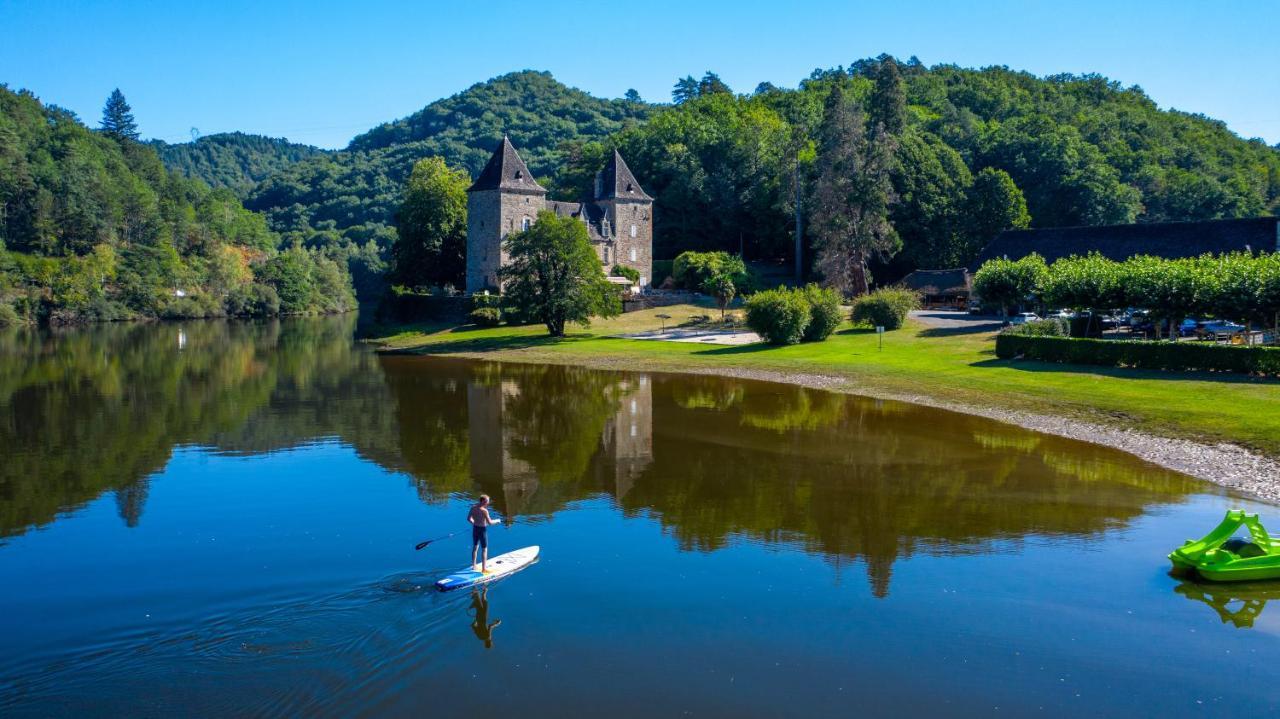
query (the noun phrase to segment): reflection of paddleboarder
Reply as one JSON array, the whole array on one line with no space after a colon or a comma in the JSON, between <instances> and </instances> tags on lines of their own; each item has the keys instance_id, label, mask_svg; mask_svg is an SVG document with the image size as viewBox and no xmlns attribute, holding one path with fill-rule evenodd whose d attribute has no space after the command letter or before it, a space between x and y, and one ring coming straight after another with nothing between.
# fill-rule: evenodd
<instances>
[{"instance_id":1,"label":"reflection of paddleboarder","mask_svg":"<svg viewBox=\"0 0 1280 719\"><path fill-rule=\"evenodd\" d=\"M474 615L474 619L471 625L474 633L484 644L486 649L492 648L493 644L492 635L493 630L501 624L501 620L496 620L488 623L488 611L487 588L482 588L473 591L471 609Z\"/></svg>"}]
</instances>

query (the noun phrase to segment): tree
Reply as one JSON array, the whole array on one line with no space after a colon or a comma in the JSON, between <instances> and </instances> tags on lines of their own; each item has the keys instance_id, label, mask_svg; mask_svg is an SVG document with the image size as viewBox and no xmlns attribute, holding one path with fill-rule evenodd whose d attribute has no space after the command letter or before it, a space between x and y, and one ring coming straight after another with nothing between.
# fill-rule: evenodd
<instances>
[{"instance_id":1,"label":"tree","mask_svg":"<svg viewBox=\"0 0 1280 719\"><path fill-rule=\"evenodd\" d=\"M861 107L846 98L843 83L837 82L832 87L826 101L819 131L817 160L819 175L814 185L811 228L815 236L817 252L816 264L827 284L847 295L865 293L870 288L866 264L869 256L889 256L900 247L900 240L887 215L893 198L889 169L894 145L891 137L879 129L873 129L869 138L865 132Z\"/></svg>"},{"instance_id":2,"label":"tree","mask_svg":"<svg viewBox=\"0 0 1280 719\"><path fill-rule=\"evenodd\" d=\"M673 102L678 105L698 97L699 93L699 85L697 80L691 76L687 76L678 80L673 87L672 96Z\"/></svg>"},{"instance_id":3,"label":"tree","mask_svg":"<svg viewBox=\"0 0 1280 719\"><path fill-rule=\"evenodd\" d=\"M643 100L640 94L633 88L629 88L624 95L624 99L628 102L635 103L642 103Z\"/></svg>"},{"instance_id":4,"label":"tree","mask_svg":"<svg viewBox=\"0 0 1280 719\"><path fill-rule=\"evenodd\" d=\"M1009 307L1018 305L1033 299L1040 291L1048 275L1048 269L1041 255L1033 253L1016 261L1000 258L987 261L975 274L973 280L973 290L983 303L999 304L1003 316L1007 316Z\"/></svg>"},{"instance_id":5,"label":"tree","mask_svg":"<svg viewBox=\"0 0 1280 719\"><path fill-rule=\"evenodd\" d=\"M132 114L131 108L120 89L115 88L105 103L100 129L106 135L118 141L130 140L135 142L139 137L136 123Z\"/></svg>"},{"instance_id":6,"label":"tree","mask_svg":"<svg viewBox=\"0 0 1280 719\"><path fill-rule=\"evenodd\" d=\"M567 321L587 324L593 315L605 317L616 316L621 310L618 292L606 279L600 261L591 245L585 224L573 217L557 217L553 212L541 211L531 228L511 234L505 244L510 263L499 270L507 303L523 316L535 318L545 324L551 336L563 336Z\"/></svg>"},{"instance_id":7,"label":"tree","mask_svg":"<svg viewBox=\"0 0 1280 719\"><path fill-rule=\"evenodd\" d=\"M717 74L711 71L707 71L699 82L698 87L698 95L702 97L718 93L732 94L731 89L721 79Z\"/></svg>"},{"instance_id":8,"label":"tree","mask_svg":"<svg viewBox=\"0 0 1280 719\"><path fill-rule=\"evenodd\" d=\"M868 118L872 128L880 127L889 134L895 136L901 134L906 125L906 98L903 80L896 61L891 57L885 57L878 64L875 74L875 86L870 98L868 110Z\"/></svg>"},{"instance_id":9,"label":"tree","mask_svg":"<svg viewBox=\"0 0 1280 719\"><path fill-rule=\"evenodd\" d=\"M460 286L464 280L467 221L467 188L471 181L465 170L451 168L440 157L429 157L415 163L405 186L403 202L396 216L398 238L392 248L392 281L410 287L451 285Z\"/></svg>"},{"instance_id":10,"label":"tree","mask_svg":"<svg viewBox=\"0 0 1280 719\"><path fill-rule=\"evenodd\" d=\"M1000 169L988 167L982 169L975 177L967 195L964 216L969 243L967 249L969 258L1001 232L1008 229L1023 229L1030 226L1031 220L1025 197L1008 173Z\"/></svg>"},{"instance_id":11,"label":"tree","mask_svg":"<svg viewBox=\"0 0 1280 719\"><path fill-rule=\"evenodd\" d=\"M732 275L726 272L721 271L706 279L702 285L702 291L714 297L721 312L721 322L725 320L727 307L733 300L736 295L737 291Z\"/></svg>"}]
</instances>

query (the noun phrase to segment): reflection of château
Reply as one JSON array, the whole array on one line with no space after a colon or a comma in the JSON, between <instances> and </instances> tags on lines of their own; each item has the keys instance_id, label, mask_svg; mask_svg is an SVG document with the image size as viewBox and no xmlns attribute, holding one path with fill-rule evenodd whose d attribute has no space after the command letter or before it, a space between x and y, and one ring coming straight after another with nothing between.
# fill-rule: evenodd
<instances>
[{"instance_id":1,"label":"reflection of ch\u00e2teau","mask_svg":"<svg viewBox=\"0 0 1280 719\"><path fill-rule=\"evenodd\" d=\"M468 429L471 475L482 487L501 486L499 506L510 516L526 513L538 506L533 500L539 486L539 470L530 460L521 458L519 449L526 446L531 436L520 431L525 425L507 418L508 407L518 406L524 399L520 383L513 378L496 381L470 383L467 388ZM640 474L652 461L652 395L650 379L645 374L618 380L607 392L616 410L604 423L600 434L598 454L591 460L592 474L601 487L619 497L625 495Z\"/></svg>"}]
</instances>

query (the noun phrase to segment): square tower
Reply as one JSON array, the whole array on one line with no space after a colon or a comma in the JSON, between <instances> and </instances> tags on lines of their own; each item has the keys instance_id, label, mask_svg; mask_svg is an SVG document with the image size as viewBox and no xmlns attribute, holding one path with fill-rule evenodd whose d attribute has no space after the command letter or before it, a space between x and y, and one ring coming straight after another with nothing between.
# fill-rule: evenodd
<instances>
[{"instance_id":1,"label":"square tower","mask_svg":"<svg viewBox=\"0 0 1280 719\"><path fill-rule=\"evenodd\" d=\"M603 212L602 233L613 242L613 263L636 269L640 274L640 286L648 286L652 280L653 200L642 188L620 154L615 150L611 159L596 177L594 202Z\"/></svg>"},{"instance_id":2,"label":"square tower","mask_svg":"<svg viewBox=\"0 0 1280 719\"><path fill-rule=\"evenodd\" d=\"M530 226L537 219L537 213L546 207L546 190L534 180L526 165L505 135L480 175L468 190L468 223L466 255L466 292L471 293L499 289L498 269L507 263L502 244L508 235Z\"/></svg>"}]
</instances>

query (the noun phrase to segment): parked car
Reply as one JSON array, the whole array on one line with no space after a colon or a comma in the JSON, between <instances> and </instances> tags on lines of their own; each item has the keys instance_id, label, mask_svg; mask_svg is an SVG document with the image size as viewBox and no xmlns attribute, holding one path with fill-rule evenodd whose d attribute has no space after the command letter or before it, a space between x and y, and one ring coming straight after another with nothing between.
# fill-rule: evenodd
<instances>
[{"instance_id":1,"label":"parked car","mask_svg":"<svg viewBox=\"0 0 1280 719\"><path fill-rule=\"evenodd\" d=\"M1246 328L1242 325L1224 320L1211 320L1205 322L1200 325L1200 330L1205 333L1214 335L1225 334L1232 334L1245 331Z\"/></svg>"},{"instance_id":2,"label":"parked car","mask_svg":"<svg viewBox=\"0 0 1280 719\"><path fill-rule=\"evenodd\" d=\"M1033 321L1037 321L1041 319L1036 313L1025 312L1010 316L1009 323L1013 325L1021 325Z\"/></svg>"}]
</instances>

